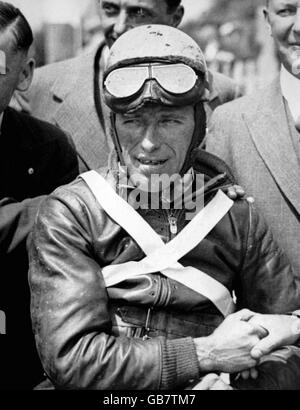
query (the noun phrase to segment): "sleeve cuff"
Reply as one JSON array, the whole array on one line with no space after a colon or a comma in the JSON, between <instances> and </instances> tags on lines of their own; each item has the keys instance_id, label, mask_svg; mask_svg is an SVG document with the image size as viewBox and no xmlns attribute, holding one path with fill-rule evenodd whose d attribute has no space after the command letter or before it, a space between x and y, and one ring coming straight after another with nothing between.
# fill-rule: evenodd
<instances>
[{"instance_id":1,"label":"sleeve cuff","mask_svg":"<svg viewBox=\"0 0 300 410\"><path fill-rule=\"evenodd\" d=\"M196 349L192 338L183 338L185 339L171 340L166 340L162 347L162 375L160 388L163 390L167 390L186 387L199 379L200 373L200 369L196 352Z\"/></svg>"}]
</instances>

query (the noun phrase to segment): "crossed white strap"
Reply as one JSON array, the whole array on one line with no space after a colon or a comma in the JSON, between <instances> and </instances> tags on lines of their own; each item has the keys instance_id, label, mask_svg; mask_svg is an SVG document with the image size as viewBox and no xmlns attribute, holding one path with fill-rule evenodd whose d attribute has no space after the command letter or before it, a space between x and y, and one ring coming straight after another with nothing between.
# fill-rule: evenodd
<instances>
[{"instance_id":1,"label":"crossed white strap","mask_svg":"<svg viewBox=\"0 0 300 410\"><path fill-rule=\"evenodd\" d=\"M121 198L102 176L95 171L90 171L80 176L86 183L105 212L134 239L147 256L141 261L132 261L117 265L111 265L103 268L102 272L107 287L111 287L125 280L142 275L158 272L194 290L209 299L225 317L234 311L235 306L231 294L225 286L207 274L193 267L184 267L178 261L199 244L228 212L234 204L221 190L216 195L173 240L166 244L152 228L125 200Z\"/></svg>"}]
</instances>

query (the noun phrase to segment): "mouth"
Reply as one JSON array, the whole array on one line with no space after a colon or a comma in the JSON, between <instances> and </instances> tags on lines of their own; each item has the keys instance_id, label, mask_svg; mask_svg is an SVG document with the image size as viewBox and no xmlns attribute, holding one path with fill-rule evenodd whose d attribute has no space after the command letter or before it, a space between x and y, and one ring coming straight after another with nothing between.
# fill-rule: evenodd
<instances>
[{"instance_id":1,"label":"mouth","mask_svg":"<svg viewBox=\"0 0 300 410\"><path fill-rule=\"evenodd\" d=\"M167 159L162 159L164 160L158 159L153 159L141 158L137 158L137 160L142 166L155 167L160 167L166 163L167 161Z\"/></svg>"},{"instance_id":2,"label":"mouth","mask_svg":"<svg viewBox=\"0 0 300 410\"><path fill-rule=\"evenodd\" d=\"M296 51L300 50L300 43L293 43L289 45L290 49L293 50L298 50Z\"/></svg>"}]
</instances>

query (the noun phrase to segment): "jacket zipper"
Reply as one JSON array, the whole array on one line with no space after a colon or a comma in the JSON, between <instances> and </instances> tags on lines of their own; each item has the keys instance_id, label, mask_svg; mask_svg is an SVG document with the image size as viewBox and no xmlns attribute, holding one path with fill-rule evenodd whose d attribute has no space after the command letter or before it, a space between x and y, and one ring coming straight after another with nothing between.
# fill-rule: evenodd
<instances>
[{"instance_id":1,"label":"jacket zipper","mask_svg":"<svg viewBox=\"0 0 300 410\"><path fill-rule=\"evenodd\" d=\"M172 210L169 212L167 212L167 217L169 225L170 235L170 240L171 240L177 235L178 231L178 223L179 217L181 210L180 210L176 212L176 210Z\"/></svg>"},{"instance_id":2,"label":"jacket zipper","mask_svg":"<svg viewBox=\"0 0 300 410\"><path fill-rule=\"evenodd\" d=\"M175 234L176 236L178 231L177 222L177 218L174 216L169 216L168 218L170 230L170 233L175 236Z\"/></svg>"}]
</instances>

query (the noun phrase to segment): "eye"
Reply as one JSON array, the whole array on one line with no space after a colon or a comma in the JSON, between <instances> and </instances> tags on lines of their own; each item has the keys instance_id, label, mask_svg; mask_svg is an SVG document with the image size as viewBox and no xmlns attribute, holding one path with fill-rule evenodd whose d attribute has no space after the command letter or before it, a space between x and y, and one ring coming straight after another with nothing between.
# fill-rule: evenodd
<instances>
[{"instance_id":1,"label":"eye","mask_svg":"<svg viewBox=\"0 0 300 410\"><path fill-rule=\"evenodd\" d=\"M292 8L285 8L278 10L277 15L279 15L281 17L288 17L295 14L296 13L296 9Z\"/></svg>"},{"instance_id":2,"label":"eye","mask_svg":"<svg viewBox=\"0 0 300 410\"><path fill-rule=\"evenodd\" d=\"M166 117L168 118L165 118L161 120L161 124L170 125L181 124L181 121L176 118L170 117Z\"/></svg>"},{"instance_id":3,"label":"eye","mask_svg":"<svg viewBox=\"0 0 300 410\"><path fill-rule=\"evenodd\" d=\"M104 3L102 8L107 16L111 16L118 15L120 11L118 7L116 5L108 3Z\"/></svg>"},{"instance_id":4,"label":"eye","mask_svg":"<svg viewBox=\"0 0 300 410\"><path fill-rule=\"evenodd\" d=\"M124 119L123 122L124 125L134 125L136 126L140 124L141 120L138 118L126 118L128 119Z\"/></svg>"}]
</instances>

